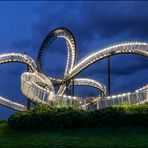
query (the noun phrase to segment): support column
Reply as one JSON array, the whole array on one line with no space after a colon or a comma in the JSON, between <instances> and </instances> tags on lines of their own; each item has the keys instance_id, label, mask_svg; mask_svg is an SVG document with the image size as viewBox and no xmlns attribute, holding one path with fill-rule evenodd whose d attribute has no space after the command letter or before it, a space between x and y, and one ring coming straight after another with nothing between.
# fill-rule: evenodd
<instances>
[{"instance_id":1,"label":"support column","mask_svg":"<svg viewBox=\"0 0 148 148\"><path fill-rule=\"evenodd\" d=\"M108 58L108 95L110 96L111 95L111 91L110 80L110 76L111 72L110 71L110 55Z\"/></svg>"},{"instance_id":2,"label":"support column","mask_svg":"<svg viewBox=\"0 0 148 148\"><path fill-rule=\"evenodd\" d=\"M74 96L74 77L72 80L72 96Z\"/></svg>"},{"instance_id":3,"label":"support column","mask_svg":"<svg viewBox=\"0 0 148 148\"><path fill-rule=\"evenodd\" d=\"M26 97L27 103L27 110L29 110L31 105L31 101L27 98ZM30 72L30 69L28 65L27 66L27 72ZM26 52L25 53L27 56Z\"/></svg>"},{"instance_id":4,"label":"support column","mask_svg":"<svg viewBox=\"0 0 148 148\"><path fill-rule=\"evenodd\" d=\"M97 100L97 110L101 109L100 108L99 101L100 103L99 97Z\"/></svg>"},{"instance_id":5,"label":"support column","mask_svg":"<svg viewBox=\"0 0 148 148\"><path fill-rule=\"evenodd\" d=\"M68 81L66 81L66 95L68 95Z\"/></svg>"}]
</instances>

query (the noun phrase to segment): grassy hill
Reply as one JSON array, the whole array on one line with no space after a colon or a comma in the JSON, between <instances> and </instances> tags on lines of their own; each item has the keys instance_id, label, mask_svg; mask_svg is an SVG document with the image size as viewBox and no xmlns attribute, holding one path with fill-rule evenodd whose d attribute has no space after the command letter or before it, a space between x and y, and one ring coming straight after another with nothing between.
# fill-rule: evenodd
<instances>
[{"instance_id":1,"label":"grassy hill","mask_svg":"<svg viewBox=\"0 0 148 148\"><path fill-rule=\"evenodd\" d=\"M70 147L72 148L77 147L75 148L84 147L115 147L148 147L148 128L139 127L119 127L110 127L78 129L55 130L48 130L40 131L42 130L32 131L16 131L12 130L8 127L7 123L2 123L4 124L0 124L0 148L11 147L9 148L18 147L24 148L27 147L51 147L65 147L63 148Z\"/></svg>"}]
</instances>

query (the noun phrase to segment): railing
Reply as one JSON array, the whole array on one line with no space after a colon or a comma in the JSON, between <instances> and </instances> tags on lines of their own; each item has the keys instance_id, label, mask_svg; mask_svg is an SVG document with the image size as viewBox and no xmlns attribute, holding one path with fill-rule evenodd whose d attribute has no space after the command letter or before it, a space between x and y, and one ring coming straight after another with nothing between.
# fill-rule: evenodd
<instances>
[{"instance_id":1,"label":"railing","mask_svg":"<svg viewBox=\"0 0 148 148\"><path fill-rule=\"evenodd\" d=\"M28 97L31 101L40 103L47 104L50 93L49 90L42 87L36 84L35 82L43 82L45 81L41 79L43 78L37 77L39 76L32 73L33 74L29 73L31 74L28 73L26 73L22 75L21 78L21 90L24 95Z\"/></svg>"},{"instance_id":2,"label":"railing","mask_svg":"<svg viewBox=\"0 0 148 148\"><path fill-rule=\"evenodd\" d=\"M56 100L57 100L59 106L70 107L80 108L85 109L89 109L93 110L105 108L110 106L122 104L127 103L132 105L133 104L143 104L148 102L148 88L144 87L144 88L132 93L125 93L111 96L103 97L105 98L97 97L87 97L83 98L79 97L73 97L64 95L62 96L56 96Z\"/></svg>"},{"instance_id":3,"label":"railing","mask_svg":"<svg viewBox=\"0 0 148 148\"><path fill-rule=\"evenodd\" d=\"M108 107L114 105L122 104L127 103L131 105L134 104L143 104L148 102L148 88L145 88L144 86L144 88L135 92L131 93L126 93L110 96L100 99L97 99L92 105L91 103L85 106L88 106L85 108L92 109L100 109Z\"/></svg>"},{"instance_id":4,"label":"railing","mask_svg":"<svg viewBox=\"0 0 148 148\"><path fill-rule=\"evenodd\" d=\"M146 103L148 100L148 90L147 86L144 87L132 93L126 93L110 96L100 97L102 96L94 97L83 97L70 96L59 94L55 94L52 90L52 83L50 88L44 88L39 85L38 86L39 82L46 84L48 79L47 78L42 76L42 78L37 75L38 74L32 73L24 73L21 77L21 89L24 95L28 97L31 100L35 102L51 105L57 106L72 107L86 109L93 109L91 110L105 108L109 106L125 103L133 104L137 104Z\"/></svg>"},{"instance_id":5,"label":"railing","mask_svg":"<svg viewBox=\"0 0 148 148\"><path fill-rule=\"evenodd\" d=\"M0 97L0 104L1 104L12 109L16 110L23 111L27 110L27 107L21 104L14 102L2 97Z\"/></svg>"},{"instance_id":6,"label":"railing","mask_svg":"<svg viewBox=\"0 0 148 148\"><path fill-rule=\"evenodd\" d=\"M0 57L0 64L4 63L15 62L19 62L27 64L32 70L32 71L36 71L37 67L33 59L30 57L24 54L16 53L9 53L5 54L1 54Z\"/></svg>"}]
</instances>

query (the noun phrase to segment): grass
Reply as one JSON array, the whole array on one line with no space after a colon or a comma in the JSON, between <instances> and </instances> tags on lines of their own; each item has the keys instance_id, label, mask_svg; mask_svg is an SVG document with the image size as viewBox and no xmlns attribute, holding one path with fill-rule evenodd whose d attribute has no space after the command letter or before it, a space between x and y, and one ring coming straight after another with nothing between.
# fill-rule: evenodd
<instances>
[{"instance_id":1,"label":"grass","mask_svg":"<svg viewBox=\"0 0 148 148\"><path fill-rule=\"evenodd\" d=\"M35 131L14 131L10 129L6 123L2 124L0 124L0 148L11 147L9 148L18 147L24 148L27 147L38 147L36 148L42 147L46 147L50 148L59 147L69 148L69 147L73 148L86 147L84 148L91 147L104 147L102 148L109 147L138 147L136 148L143 147L148 147L148 128L136 127L131 128L125 127L120 128L114 127L93 128L87 129L77 129L57 130Z\"/></svg>"}]
</instances>

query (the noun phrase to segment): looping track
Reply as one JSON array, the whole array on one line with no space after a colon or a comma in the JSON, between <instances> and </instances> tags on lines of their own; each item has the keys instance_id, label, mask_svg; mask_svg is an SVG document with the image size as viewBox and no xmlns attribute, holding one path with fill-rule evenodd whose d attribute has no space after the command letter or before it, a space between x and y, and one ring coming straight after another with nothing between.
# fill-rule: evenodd
<instances>
[{"instance_id":1,"label":"looping track","mask_svg":"<svg viewBox=\"0 0 148 148\"><path fill-rule=\"evenodd\" d=\"M75 77L89 66L96 62L101 60L109 56L120 54L136 54L141 55L147 58L148 56L148 44L140 42L128 42L115 45L96 51L77 62L76 59L76 45L74 37L70 31L67 28L61 27L56 29L49 33L41 45L38 55L36 64L32 58L24 54L16 53L0 54L0 64L12 62L18 62L23 63L29 66L31 70L30 72L26 72L22 74L21 79L21 90L23 94L33 102L47 104L51 105L53 104L58 105L69 106L73 106L73 103L77 107L81 108L85 108L97 109L101 108L106 107L113 104L118 104L127 101L127 99L124 100L125 95L132 104L132 96L132 95L128 93L124 94L120 94L116 96L106 96L106 86L103 84L94 80L86 78L75 78ZM48 47L55 38L64 38L66 42L67 48L67 62L65 71L63 79L57 79L49 77L45 74L43 69L44 65L44 58L47 51ZM104 94L103 96L92 97L82 98L84 97L69 96L65 95L66 86L68 81L68 87L72 85L72 79L74 78L74 86L88 86L96 88ZM2 97L0 97L0 104L16 110L26 110L26 106L13 102ZM144 99L139 102L142 102L148 99L148 92L146 87L144 87ZM54 87L56 84L60 85L59 90L55 93ZM103 101L108 105L106 106L103 105ZM120 101L116 103L117 97ZM135 104L137 101L133 101ZM100 104L97 102L100 101Z\"/></svg>"}]
</instances>

